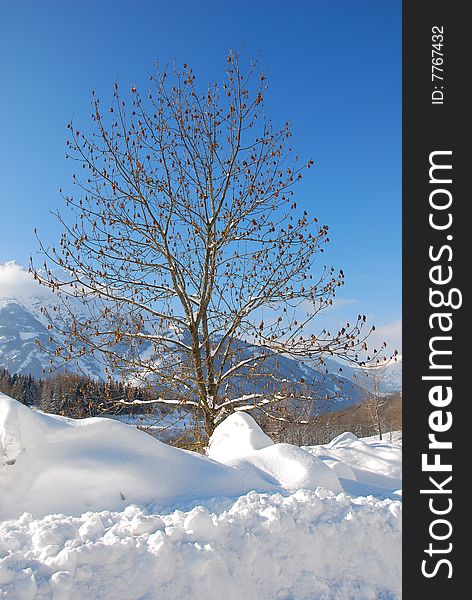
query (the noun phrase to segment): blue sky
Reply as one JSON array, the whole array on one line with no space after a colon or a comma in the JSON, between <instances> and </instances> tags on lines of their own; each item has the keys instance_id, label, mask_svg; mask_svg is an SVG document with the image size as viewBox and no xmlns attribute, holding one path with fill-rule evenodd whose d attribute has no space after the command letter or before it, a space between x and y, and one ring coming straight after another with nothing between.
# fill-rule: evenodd
<instances>
[{"instance_id":1,"label":"blue sky","mask_svg":"<svg viewBox=\"0 0 472 600\"><path fill-rule=\"evenodd\" d=\"M221 80L224 74L227 48L242 48L248 61L258 55L269 78L268 108L275 123L293 122L295 148L302 157L313 157L317 168L307 172L296 198L329 227L331 243L325 260L344 270L347 281L337 306L326 319L329 325L361 313L367 314L394 347L399 348L401 309L401 1L317 0L292 2L262 1L146 1L134 0L28 1L0 2L0 263L12 259L26 265L29 257L38 248L32 231L37 227L46 242L58 238L59 229L48 210L63 207L59 188L68 186L74 165L64 159L67 121L71 118L88 127L92 86L103 99L111 97L114 79L123 85L144 83L155 62L191 63L201 80Z\"/></svg>"}]
</instances>

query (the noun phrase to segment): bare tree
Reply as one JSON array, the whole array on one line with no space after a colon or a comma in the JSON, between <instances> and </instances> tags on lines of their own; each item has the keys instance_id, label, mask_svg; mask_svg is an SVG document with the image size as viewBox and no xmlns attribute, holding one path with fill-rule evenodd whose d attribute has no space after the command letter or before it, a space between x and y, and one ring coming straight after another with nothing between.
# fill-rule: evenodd
<instances>
[{"instance_id":1,"label":"bare tree","mask_svg":"<svg viewBox=\"0 0 472 600\"><path fill-rule=\"evenodd\" d=\"M87 135L69 123L68 157L78 161L83 177L72 176L80 195L64 195L73 219L56 214L64 229L58 246L40 246L45 256L44 269L30 265L36 279L56 292L62 326L54 325L66 342L58 344L54 355L66 362L90 353L102 359L109 374L120 372L126 378L138 377L153 384L161 402L191 405L203 417L208 436L227 411L259 409L277 418L276 404L297 393L280 385L270 394L258 390L235 397L231 385L238 377L274 380L273 361L275 356L318 357L320 365L327 354L359 362L359 351L366 350L365 316L360 315L333 334L323 329L317 335L309 324L332 303L337 289L344 284L344 274L321 264L324 243L328 243L328 227L317 223L294 199L293 187L313 161L299 163L290 146L290 125L274 128L263 107L267 80L254 64L243 74L237 54L229 52L225 82L198 89L193 70L185 64L182 70L159 70L150 79L150 92L142 97L134 86L123 97L115 83L112 106L104 106L92 91L94 130ZM88 315L78 316L73 304L79 298ZM375 349L368 361L379 355Z\"/></svg>"},{"instance_id":2,"label":"bare tree","mask_svg":"<svg viewBox=\"0 0 472 600\"><path fill-rule=\"evenodd\" d=\"M371 368L369 374L370 384L370 388L367 394L367 398L365 402L372 424L375 428L380 440L382 440L385 419L382 414L384 408L387 403L388 397L381 389L382 379L382 374L379 368Z\"/></svg>"}]
</instances>

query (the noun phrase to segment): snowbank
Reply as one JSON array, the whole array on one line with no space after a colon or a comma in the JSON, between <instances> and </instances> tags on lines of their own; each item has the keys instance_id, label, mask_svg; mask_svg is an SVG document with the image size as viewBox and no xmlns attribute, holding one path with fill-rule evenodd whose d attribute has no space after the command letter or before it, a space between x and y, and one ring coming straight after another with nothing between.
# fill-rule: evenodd
<instances>
[{"instance_id":1,"label":"snowbank","mask_svg":"<svg viewBox=\"0 0 472 600\"><path fill-rule=\"evenodd\" d=\"M377 436L363 439L358 439L354 434L347 432L335 438L328 444L324 446L305 447L306 450L316 456L336 472L344 489L350 493L356 495L374 494L380 497L389 497L401 495L402 479L402 449L401 440L396 436L395 441L389 442L385 440L380 441Z\"/></svg>"},{"instance_id":2,"label":"snowbank","mask_svg":"<svg viewBox=\"0 0 472 600\"><path fill-rule=\"evenodd\" d=\"M3 396L0 401L0 489L9 491L0 495L0 518L14 518L28 511L36 517L59 512L75 515L91 510L120 510L131 503L147 504L151 502L166 504L185 498L225 495L240 495L252 489L268 489L263 479L248 478L232 469L204 457L165 445L145 433L113 420L98 418L75 420L35 412L15 401Z\"/></svg>"},{"instance_id":3,"label":"snowbank","mask_svg":"<svg viewBox=\"0 0 472 600\"><path fill-rule=\"evenodd\" d=\"M34 412L6 396L0 396L0 518L7 519L0 524L0 598L19 600L129 600L180 599L209 600L271 599L322 600L392 600L401 598L401 502L396 491L401 485L401 443L358 438L347 433L325 446L300 448L286 444L274 444L248 415L232 415L215 430L207 457L172 448L139 431L116 421L98 418L79 421Z\"/></svg>"},{"instance_id":4,"label":"snowbank","mask_svg":"<svg viewBox=\"0 0 472 600\"><path fill-rule=\"evenodd\" d=\"M337 493L341 492L342 488L336 473L320 459L314 455L296 446L288 444L275 444L262 430L250 415L239 412L227 417L216 429L209 442L208 455L219 462L235 468L241 472L257 474L273 485L279 485L285 489L291 490L302 489L315 489L319 486L326 488Z\"/></svg>"},{"instance_id":5,"label":"snowbank","mask_svg":"<svg viewBox=\"0 0 472 600\"><path fill-rule=\"evenodd\" d=\"M224 464L198 454L171 447L140 431L114 420L101 418L77 420L35 412L10 398L3 395L0 399L0 489L9 491L0 495L0 518L15 518L28 511L38 518L55 512L78 516L86 511L121 510L131 503L142 504L156 503L164 507L192 499L222 496L239 496L253 490L261 492L290 490L302 488L315 489L320 485L337 492L342 491L338 478L320 459L295 446L276 445L257 451L243 459L236 459ZM252 418L245 416L252 421L251 439L261 440L265 436Z\"/></svg>"},{"instance_id":6,"label":"snowbank","mask_svg":"<svg viewBox=\"0 0 472 600\"><path fill-rule=\"evenodd\" d=\"M204 600L278 599L315 600L368 600L401 598L400 502L370 498L353 499L344 494L335 496L326 492L304 490L288 495L250 493L234 501L214 500L208 507L198 506L187 512L152 514L141 507L131 506L120 512L87 513L79 517L54 515L35 521L27 513L18 520L0 524L0 573L0 588L4 590L4 597L19 600L91 600L181 599Z\"/></svg>"}]
</instances>

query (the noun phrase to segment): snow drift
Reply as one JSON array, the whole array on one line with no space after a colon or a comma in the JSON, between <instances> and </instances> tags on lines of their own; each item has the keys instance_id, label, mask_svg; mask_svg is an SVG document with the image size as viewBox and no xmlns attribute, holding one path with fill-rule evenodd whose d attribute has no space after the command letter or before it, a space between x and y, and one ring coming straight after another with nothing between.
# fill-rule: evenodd
<instances>
[{"instance_id":1,"label":"snow drift","mask_svg":"<svg viewBox=\"0 0 472 600\"><path fill-rule=\"evenodd\" d=\"M374 494L381 497L401 495L402 479L402 446L397 442L393 442L381 441L376 437L363 440L359 439L352 433L347 432L338 436L325 446L305 447L306 450L319 458L337 474L344 489L350 493L356 495Z\"/></svg>"},{"instance_id":2,"label":"snow drift","mask_svg":"<svg viewBox=\"0 0 472 600\"><path fill-rule=\"evenodd\" d=\"M0 598L19 600L137 600L192 598L196 600L239 600L243 598L314 600L393 600L401 598L401 502L397 491L400 486L401 444L343 434L325 446L300 448L286 444L274 444L248 415L233 414L216 429L206 457L167 446L145 434L115 420L96 418L79 421L38 413L3 395L0 399L0 518L7 519L0 523Z\"/></svg>"},{"instance_id":3,"label":"snow drift","mask_svg":"<svg viewBox=\"0 0 472 600\"><path fill-rule=\"evenodd\" d=\"M210 440L209 445L208 455L219 462L235 468L240 472L263 474L265 481L278 485L288 490L299 489L315 489L320 486L336 492L342 491L338 478L334 472L317 457L298 447L288 444L275 444L262 430L251 416L241 412L237 412L229 416L216 429Z\"/></svg>"},{"instance_id":4,"label":"snow drift","mask_svg":"<svg viewBox=\"0 0 472 600\"><path fill-rule=\"evenodd\" d=\"M243 412L237 412L226 418L216 429L209 442L208 456L222 462L239 458L274 444L271 438L264 433L251 416Z\"/></svg>"},{"instance_id":5,"label":"snow drift","mask_svg":"<svg viewBox=\"0 0 472 600\"><path fill-rule=\"evenodd\" d=\"M112 419L96 418L77 420L36 412L3 395L0 400L0 489L9 491L0 495L0 518L15 518L27 511L36 517L59 512L74 515L93 510L120 510L132 503L143 504L155 503L167 506L190 499L220 496L239 496L253 490L262 492L304 488L313 489L320 485L338 493L342 489L336 475L318 458L299 448L285 444L278 444L250 453L243 458L230 460L225 464L204 456L169 446L140 431ZM257 446L265 435L252 418L244 415L245 423L252 426L235 439L234 446L242 441L241 447L248 451ZM213 436L213 457L220 456L214 448L221 448L220 437L226 438L226 430L243 418L234 414ZM254 434L259 442L253 444ZM230 456L226 450L223 457Z\"/></svg>"}]
</instances>

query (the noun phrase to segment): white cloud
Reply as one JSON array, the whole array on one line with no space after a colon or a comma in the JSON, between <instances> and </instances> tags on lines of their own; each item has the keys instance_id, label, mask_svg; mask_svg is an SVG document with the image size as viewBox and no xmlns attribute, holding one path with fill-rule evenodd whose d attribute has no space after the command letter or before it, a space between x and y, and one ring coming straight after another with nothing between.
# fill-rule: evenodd
<instances>
[{"instance_id":1,"label":"white cloud","mask_svg":"<svg viewBox=\"0 0 472 600\"><path fill-rule=\"evenodd\" d=\"M51 293L49 289L39 285L28 271L14 261L10 261L0 265L0 298L9 298L22 299L44 297L49 297Z\"/></svg>"},{"instance_id":2,"label":"white cloud","mask_svg":"<svg viewBox=\"0 0 472 600\"><path fill-rule=\"evenodd\" d=\"M390 355L394 350L398 350L401 354L402 342L402 323L401 318L393 321L376 327L375 331L369 336L368 343L369 349L378 348L381 346L384 341L387 342L386 354Z\"/></svg>"},{"instance_id":3,"label":"white cloud","mask_svg":"<svg viewBox=\"0 0 472 600\"><path fill-rule=\"evenodd\" d=\"M358 300L357 300L353 298L341 298L336 296L333 301L333 305L331 306L331 310L341 308L347 305L354 305L358 303Z\"/></svg>"}]
</instances>

